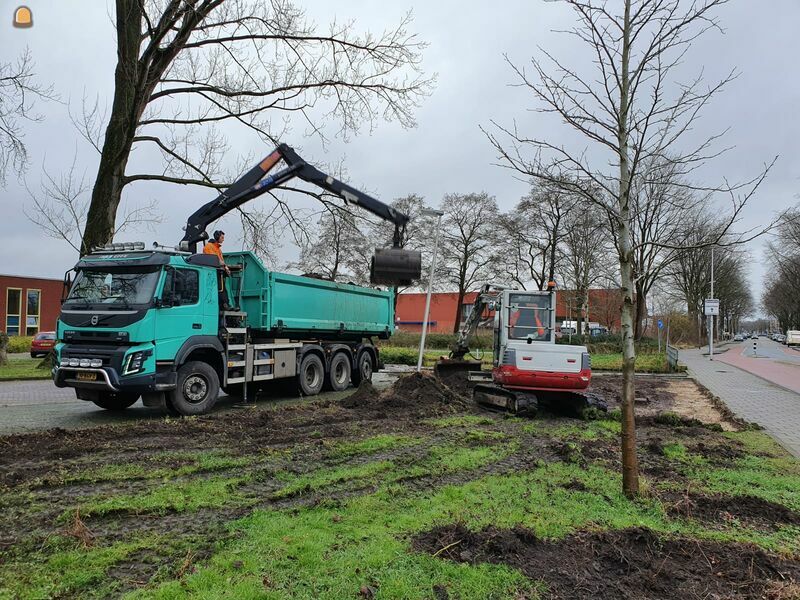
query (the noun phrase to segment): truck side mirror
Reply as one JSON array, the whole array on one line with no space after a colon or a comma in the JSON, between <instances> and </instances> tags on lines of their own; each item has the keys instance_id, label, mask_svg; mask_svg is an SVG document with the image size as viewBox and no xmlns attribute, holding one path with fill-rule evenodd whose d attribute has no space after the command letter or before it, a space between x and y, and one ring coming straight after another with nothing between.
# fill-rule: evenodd
<instances>
[{"instance_id":1,"label":"truck side mirror","mask_svg":"<svg viewBox=\"0 0 800 600\"><path fill-rule=\"evenodd\" d=\"M71 271L73 270L69 270L64 273L62 295L60 301L62 305L66 300L68 296L71 289L72 284Z\"/></svg>"}]
</instances>

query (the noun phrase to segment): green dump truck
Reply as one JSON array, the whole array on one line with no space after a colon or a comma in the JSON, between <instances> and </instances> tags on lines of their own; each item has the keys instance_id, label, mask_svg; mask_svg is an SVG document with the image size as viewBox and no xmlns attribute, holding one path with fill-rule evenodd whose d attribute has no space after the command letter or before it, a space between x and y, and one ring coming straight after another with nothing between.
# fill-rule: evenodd
<instances>
[{"instance_id":1,"label":"green dump truck","mask_svg":"<svg viewBox=\"0 0 800 600\"><path fill-rule=\"evenodd\" d=\"M75 388L77 397L109 410L123 410L142 398L143 404L181 415L203 414L214 406L220 389L246 399L260 383L272 380L294 378L302 395L317 395L326 385L336 391L369 379L380 364L380 355L372 340L390 337L394 324L394 292L271 271L251 252L226 253L224 267L215 255L194 252L197 242L207 239L205 226L242 203L241 198L287 180L286 170L396 223L395 247L377 252L371 265L374 283L401 283L420 277L420 256L400 249L406 216L310 167L286 146L281 146L218 198L197 210L188 220L184 239L175 250L158 246L148 250L143 243L109 244L83 257L75 267L75 280L65 277L66 296L58 322L53 376L56 386ZM281 159L289 165L274 176L264 177Z\"/></svg>"}]
</instances>

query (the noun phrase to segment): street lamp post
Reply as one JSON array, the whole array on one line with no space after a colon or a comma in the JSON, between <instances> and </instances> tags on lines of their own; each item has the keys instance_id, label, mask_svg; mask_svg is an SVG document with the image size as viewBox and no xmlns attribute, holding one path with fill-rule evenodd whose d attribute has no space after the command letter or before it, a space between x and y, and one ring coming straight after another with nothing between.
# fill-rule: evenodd
<instances>
[{"instance_id":1,"label":"street lamp post","mask_svg":"<svg viewBox=\"0 0 800 600\"><path fill-rule=\"evenodd\" d=\"M444 213L433 209L423 209L420 214L424 216L437 216L436 232L428 285L424 314L417 366L417 372L421 372L429 314L433 281L435 270L437 255L440 232L441 219Z\"/></svg>"}]
</instances>

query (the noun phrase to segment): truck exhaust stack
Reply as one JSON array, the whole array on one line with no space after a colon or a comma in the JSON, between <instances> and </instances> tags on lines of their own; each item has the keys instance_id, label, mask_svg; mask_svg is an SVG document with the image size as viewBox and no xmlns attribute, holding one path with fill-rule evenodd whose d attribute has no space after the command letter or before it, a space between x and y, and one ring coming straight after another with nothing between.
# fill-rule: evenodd
<instances>
[{"instance_id":1,"label":"truck exhaust stack","mask_svg":"<svg viewBox=\"0 0 800 600\"><path fill-rule=\"evenodd\" d=\"M406 250L401 248L393 247L392 248L376 249L375 254L371 260L370 279L373 284L396 285L408 285L421 278L421 252Z\"/></svg>"}]
</instances>

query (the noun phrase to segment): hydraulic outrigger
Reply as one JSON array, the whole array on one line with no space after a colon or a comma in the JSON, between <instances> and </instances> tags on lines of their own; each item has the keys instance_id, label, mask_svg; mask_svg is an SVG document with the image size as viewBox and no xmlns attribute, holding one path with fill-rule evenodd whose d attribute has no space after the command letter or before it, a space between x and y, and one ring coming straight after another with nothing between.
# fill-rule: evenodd
<instances>
[{"instance_id":1,"label":"hydraulic outrigger","mask_svg":"<svg viewBox=\"0 0 800 600\"><path fill-rule=\"evenodd\" d=\"M421 276L421 252L402 249L406 225L410 219L407 215L321 171L308 163L286 144L280 144L266 157L216 198L202 206L188 218L184 236L179 245L180 251L195 252L198 243L208 239L207 226L216 220L247 202L278 187L294 178L298 178L336 195L349 204L358 206L395 225L392 248L376 249L371 262L371 281L376 284L397 285L408 285ZM282 160L286 167L274 173L269 174Z\"/></svg>"}]
</instances>

